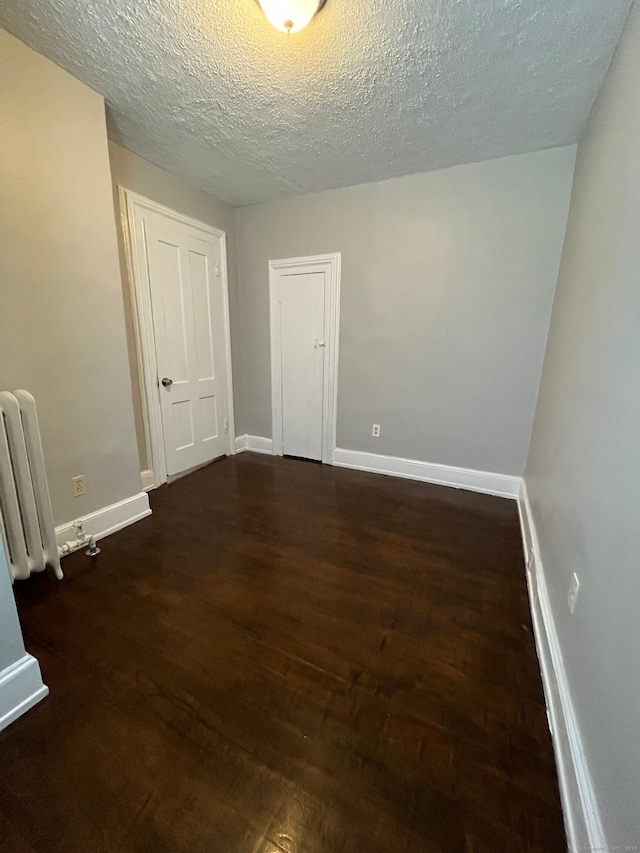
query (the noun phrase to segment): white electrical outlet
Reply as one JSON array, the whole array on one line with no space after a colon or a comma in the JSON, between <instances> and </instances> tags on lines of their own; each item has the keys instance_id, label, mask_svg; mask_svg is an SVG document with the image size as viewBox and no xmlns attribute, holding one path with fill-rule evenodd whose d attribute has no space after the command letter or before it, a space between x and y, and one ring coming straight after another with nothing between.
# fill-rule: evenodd
<instances>
[{"instance_id":1,"label":"white electrical outlet","mask_svg":"<svg viewBox=\"0 0 640 853\"><path fill-rule=\"evenodd\" d=\"M84 494L86 490L85 475L80 475L72 478L72 488L74 496L79 496Z\"/></svg>"},{"instance_id":2,"label":"white electrical outlet","mask_svg":"<svg viewBox=\"0 0 640 853\"><path fill-rule=\"evenodd\" d=\"M580 586L580 582L578 577L576 573L573 573L569 588L568 595L568 604L570 612L573 613L576 605L576 602Z\"/></svg>"},{"instance_id":3,"label":"white electrical outlet","mask_svg":"<svg viewBox=\"0 0 640 853\"><path fill-rule=\"evenodd\" d=\"M373 424L372 432L372 436L376 438L380 436L380 425L378 424Z\"/></svg>"}]
</instances>

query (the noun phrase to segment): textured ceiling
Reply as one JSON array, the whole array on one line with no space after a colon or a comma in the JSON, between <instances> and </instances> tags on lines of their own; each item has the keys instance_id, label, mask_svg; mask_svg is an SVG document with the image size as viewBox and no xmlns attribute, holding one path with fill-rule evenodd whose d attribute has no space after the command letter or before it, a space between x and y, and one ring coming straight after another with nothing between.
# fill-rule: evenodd
<instances>
[{"instance_id":1,"label":"textured ceiling","mask_svg":"<svg viewBox=\"0 0 640 853\"><path fill-rule=\"evenodd\" d=\"M238 205L575 142L609 63L631 0L331 0L304 31L288 36L270 26L254 0L1 0L0 25L106 96L110 136L143 157L188 179L222 199Z\"/></svg>"}]
</instances>

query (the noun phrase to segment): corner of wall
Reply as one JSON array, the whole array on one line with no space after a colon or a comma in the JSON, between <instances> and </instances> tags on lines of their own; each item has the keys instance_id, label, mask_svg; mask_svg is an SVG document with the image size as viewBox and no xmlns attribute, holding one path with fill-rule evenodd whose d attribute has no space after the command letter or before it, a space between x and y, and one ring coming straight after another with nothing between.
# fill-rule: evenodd
<instances>
[{"instance_id":1,"label":"corner of wall","mask_svg":"<svg viewBox=\"0 0 640 853\"><path fill-rule=\"evenodd\" d=\"M525 482L523 481L518 503L530 606L550 729L556 761L561 799L570 853L614 849L607 846L594 787L572 698L545 576L535 524Z\"/></svg>"},{"instance_id":2,"label":"corner of wall","mask_svg":"<svg viewBox=\"0 0 640 853\"><path fill-rule=\"evenodd\" d=\"M244 290L242 282L241 259L242 252L239 216L240 208L236 207L233 211L235 227L235 300L231 300L231 328L234 377L234 405L235 429L236 437L245 435L247 430L247 407L245 373L244 369L245 365L244 314ZM232 344L235 335L237 345Z\"/></svg>"}]
</instances>

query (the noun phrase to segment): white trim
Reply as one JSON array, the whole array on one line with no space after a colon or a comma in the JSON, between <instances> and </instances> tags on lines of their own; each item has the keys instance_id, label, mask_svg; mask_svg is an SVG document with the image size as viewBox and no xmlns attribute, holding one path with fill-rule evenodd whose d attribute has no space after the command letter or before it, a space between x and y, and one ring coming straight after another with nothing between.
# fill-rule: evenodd
<instances>
[{"instance_id":1,"label":"white trim","mask_svg":"<svg viewBox=\"0 0 640 853\"><path fill-rule=\"evenodd\" d=\"M144 245L145 235L136 215L140 211L149 211L158 214L220 240L220 266L223 302L223 322L225 339L227 387L228 454L235 454L235 431L232 372L226 236L225 232L179 213L118 185L123 235L131 300L144 428L145 442L153 476L153 488L167 482L167 475L160 403L157 391L157 369L150 287L146 266L140 263L141 249Z\"/></svg>"},{"instance_id":2,"label":"white trim","mask_svg":"<svg viewBox=\"0 0 640 853\"><path fill-rule=\"evenodd\" d=\"M249 451L266 454L273 454L273 444L272 439L263 437L245 434L237 437L236 436L235 445L236 454L245 451Z\"/></svg>"},{"instance_id":3,"label":"white trim","mask_svg":"<svg viewBox=\"0 0 640 853\"><path fill-rule=\"evenodd\" d=\"M150 515L149 499L147 492L141 492L131 497L79 518L87 535L100 539ZM57 544L62 546L65 542L77 539L76 521L57 526L55 530Z\"/></svg>"},{"instance_id":4,"label":"white trim","mask_svg":"<svg viewBox=\"0 0 640 853\"><path fill-rule=\"evenodd\" d=\"M146 469L148 470L141 471L141 476L142 490L146 492L151 490L155 488L153 471L150 469Z\"/></svg>"},{"instance_id":5,"label":"white trim","mask_svg":"<svg viewBox=\"0 0 640 853\"><path fill-rule=\"evenodd\" d=\"M520 489L521 477L474 470L397 457L381 455L358 451L336 448L333 455L333 465L432 483L509 498L517 498Z\"/></svg>"},{"instance_id":6,"label":"white trim","mask_svg":"<svg viewBox=\"0 0 640 853\"><path fill-rule=\"evenodd\" d=\"M299 272L325 270L329 276L329 303L325 305L326 351L326 364L328 368L325 372L323 394L322 463L332 464L336 443L339 332L340 318L341 253L332 253L321 255L268 261L270 304L270 325L273 455L283 455L282 420L281 332L276 303L276 275L280 270L296 268Z\"/></svg>"},{"instance_id":7,"label":"white trim","mask_svg":"<svg viewBox=\"0 0 640 853\"><path fill-rule=\"evenodd\" d=\"M607 844L579 727L571 695L541 559L538 538L525 483L523 482L518 502L524 551L528 566L527 577L533 625L557 767L560 791L570 853L586 850L608 850Z\"/></svg>"},{"instance_id":8,"label":"white trim","mask_svg":"<svg viewBox=\"0 0 640 853\"><path fill-rule=\"evenodd\" d=\"M235 423L232 366L231 336L228 273L227 250L226 233L218 229L208 228L209 231L218 235L221 241L220 253L220 268L223 302L223 322L225 341L225 350L227 389L227 414L228 436L228 455L235 455Z\"/></svg>"},{"instance_id":9,"label":"white trim","mask_svg":"<svg viewBox=\"0 0 640 853\"><path fill-rule=\"evenodd\" d=\"M0 731L5 728L50 693L49 689L43 682L38 661L31 655L25 654L21 659L0 672Z\"/></svg>"}]
</instances>

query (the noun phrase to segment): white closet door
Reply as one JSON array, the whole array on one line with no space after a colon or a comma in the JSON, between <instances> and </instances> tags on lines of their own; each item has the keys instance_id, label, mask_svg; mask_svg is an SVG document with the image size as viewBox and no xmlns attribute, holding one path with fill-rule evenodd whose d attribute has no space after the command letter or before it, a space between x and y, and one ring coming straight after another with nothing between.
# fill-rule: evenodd
<instances>
[{"instance_id":1,"label":"white closet door","mask_svg":"<svg viewBox=\"0 0 640 853\"><path fill-rule=\"evenodd\" d=\"M324 271L319 272L283 273L279 275L278 287L281 339L282 413L282 449L284 454L315 460L322 460L323 422L323 393L326 345L325 338L325 321L326 275Z\"/></svg>"},{"instance_id":2,"label":"white closet door","mask_svg":"<svg viewBox=\"0 0 640 853\"><path fill-rule=\"evenodd\" d=\"M220 274L221 241L155 212L145 217L146 254L151 296L167 474L176 474L228 453L228 443L226 431L227 417L226 359L222 281Z\"/></svg>"}]
</instances>

